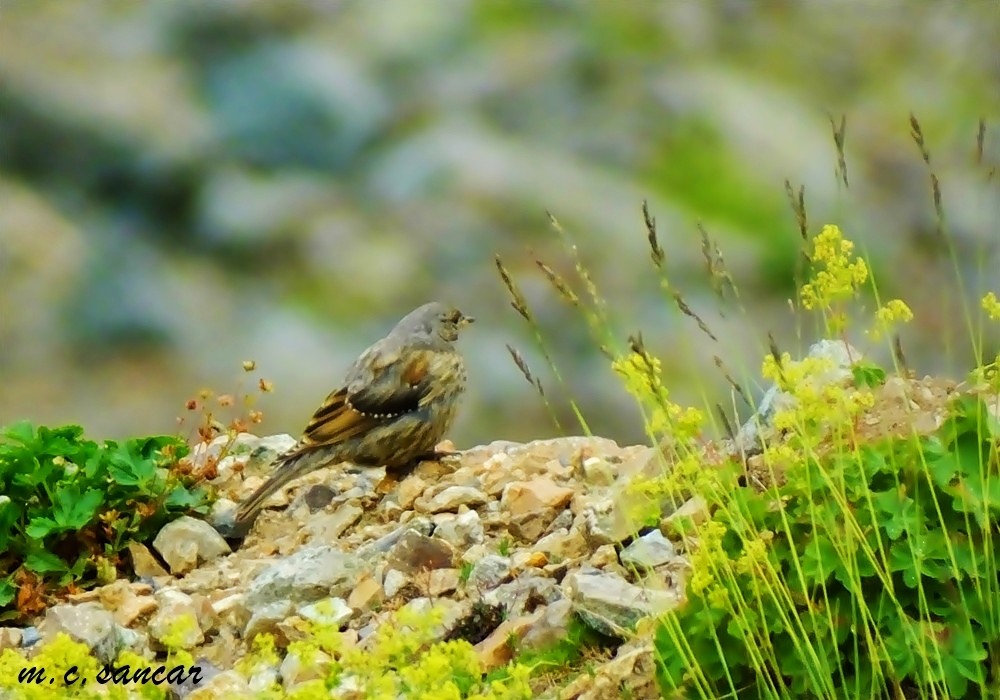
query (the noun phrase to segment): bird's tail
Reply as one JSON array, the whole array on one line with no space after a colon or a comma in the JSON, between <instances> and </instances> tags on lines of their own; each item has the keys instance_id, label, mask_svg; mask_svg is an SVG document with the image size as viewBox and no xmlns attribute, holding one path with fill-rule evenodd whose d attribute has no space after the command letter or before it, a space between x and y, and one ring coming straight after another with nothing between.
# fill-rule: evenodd
<instances>
[{"instance_id":1,"label":"bird's tail","mask_svg":"<svg viewBox=\"0 0 1000 700\"><path fill-rule=\"evenodd\" d=\"M287 456L279 459L275 469L269 479L239 505L235 515L235 524L238 529L245 532L253 523L269 497L285 484L321 466L316 458L322 456L312 452L293 452ZM330 461L328 457L320 461L326 462Z\"/></svg>"}]
</instances>

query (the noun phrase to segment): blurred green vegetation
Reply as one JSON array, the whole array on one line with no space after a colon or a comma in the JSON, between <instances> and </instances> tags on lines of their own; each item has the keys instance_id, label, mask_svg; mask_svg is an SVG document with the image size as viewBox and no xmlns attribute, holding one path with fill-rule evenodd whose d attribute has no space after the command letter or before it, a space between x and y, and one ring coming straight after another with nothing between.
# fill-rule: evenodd
<instances>
[{"instance_id":1,"label":"blurred green vegetation","mask_svg":"<svg viewBox=\"0 0 1000 700\"><path fill-rule=\"evenodd\" d=\"M961 330L961 299L995 283L1000 210L996 178L986 178L1000 156L994 118L1000 109L995 41L1000 25L995 3L641 2L291 2L9 0L0 14L0 424L27 417L42 423L82 423L90 433L112 437L163 431L202 385L226 392L248 356L276 383L261 431L295 432L356 355L409 309L430 298L453 299L483 321L462 343L470 359L471 389L454 436L459 444L552 435L545 411L503 347L512 343L560 400L529 332L510 310L492 264L497 253L517 276L594 431L627 443L643 439L639 416L585 331L536 269L536 257L567 273L573 264L545 214L550 211L578 244L626 335L641 328L649 350L662 358L675 399L700 403L702 394L730 403L711 356L723 355L742 380L754 374L769 331L789 349L813 338L786 311L800 238L784 186L804 187L810 228L835 221L869 253L889 296L904 296L918 317L904 339L911 364L924 371L946 370L959 350L947 344ZM664 301L649 261L640 207L644 199L657 219L671 280L720 339L714 343ZM909 113L918 115L932 156L965 290L956 287L952 262L939 246L928 171L909 136ZM700 253L699 222L720 246L748 313L718 307ZM839 182L832 126L847 117L845 152L850 188ZM987 119L983 163L975 155L979 119Z\"/></svg>"}]
</instances>

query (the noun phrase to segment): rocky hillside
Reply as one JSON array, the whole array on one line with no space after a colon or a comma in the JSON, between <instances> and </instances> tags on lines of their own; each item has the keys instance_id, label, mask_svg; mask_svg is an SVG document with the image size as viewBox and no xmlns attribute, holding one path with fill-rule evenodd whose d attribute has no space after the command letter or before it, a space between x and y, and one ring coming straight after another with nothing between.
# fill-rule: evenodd
<instances>
[{"instance_id":1,"label":"rocky hillside","mask_svg":"<svg viewBox=\"0 0 1000 700\"><path fill-rule=\"evenodd\" d=\"M591 671L574 682L565 668L541 684L561 685L560 698L616 698L624 681L636 697L656 697L652 643L638 639L627 643L638 620L677 605L686 559L658 529L633 539L624 509L624 484L654 460L654 450L645 446L621 447L606 439L574 437L521 444L498 442L466 451L447 465L425 463L399 482L386 482L383 469L327 468L300 479L275 496L245 541L234 551L209 523L186 516L167 525L154 540L155 553L137 544L130 549L139 582L119 581L48 609L36 630L45 639L64 631L109 660L125 645L140 653L162 649L177 620L189 614L197 623L183 631L183 647L190 650L205 679L197 687L176 685L177 694L191 699L225 697L262 690L276 681L288 690L323 673L323 666L306 667L289 654L276 666L246 677L232 670L256 635L270 632L279 651L303 637L303 620L335 621L349 643L364 646L378 627L400 608L423 612L438 604L445 612L438 638L464 638L473 643L485 670L509 663L516 648L544 650L568 635L575 618L605 640L604 653L587 660ZM223 437L195 452L194 460L220 459L215 485L235 499L258 487L274 454L294 442L290 436L257 437L241 433L233 443ZM6 646L31 642L35 631L6 631ZM214 513L223 514L234 505L223 497Z\"/></svg>"}]
</instances>

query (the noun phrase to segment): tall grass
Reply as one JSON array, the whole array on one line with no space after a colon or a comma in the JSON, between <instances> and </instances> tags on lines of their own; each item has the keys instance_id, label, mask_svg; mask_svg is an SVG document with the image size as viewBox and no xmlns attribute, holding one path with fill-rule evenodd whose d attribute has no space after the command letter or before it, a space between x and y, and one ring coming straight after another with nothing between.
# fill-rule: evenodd
<instances>
[{"instance_id":1,"label":"tall grass","mask_svg":"<svg viewBox=\"0 0 1000 700\"><path fill-rule=\"evenodd\" d=\"M1000 508L1000 362L983 357L986 324L1000 322L1000 303L990 294L975 304L961 296L971 375L962 383L932 378L919 379L907 368L899 328L914 318L904 299L885 299L862 251L835 225L812 228L804 189L785 186L803 246L792 307L814 323L827 348L797 361L770 337L760 374L774 386L774 410L758 416L757 426L739 432L733 410L709 399L701 409L677 406L664 384L660 362L637 334L623 341L613 328L612 315L567 233L552 219L573 258L582 296L544 261L537 264L560 298L584 316L593 339L640 408L648 436L660 449L662 473L630 484L634 523L658 526L676 541L692 563L682 606L659 620L655 637L662 693L669 698L1000 698L1000 540L995 529ZM949 231L941 187L920 122L911 115L910 133L926 169L938 236L951 261L957 290L965 288L954 240ZM644 206L645 233L665 300L714 343L717 337L671 282L653 214ZM719 301L747 313L719 247L700 226L707 279ZM502 262L497 266L520 314L529 324L556 379L565 383L544 342L544 335ZM838 183L849 189L845 120L831 121ZM738 398L752 405L750 376L737 381L721 350L714 360ZM980 122L975 153L985 178L995 177L982 160L986 126ZM544 397L541 381L512 349L521 371ZM885 369L864 358L880 350L892 360ZM670 517L670 511L688 500L690 517ZM856 302L862 297L875 301L871 314ZM573 408L585 428L582 407Z\"/></svg>"}]
</instances>

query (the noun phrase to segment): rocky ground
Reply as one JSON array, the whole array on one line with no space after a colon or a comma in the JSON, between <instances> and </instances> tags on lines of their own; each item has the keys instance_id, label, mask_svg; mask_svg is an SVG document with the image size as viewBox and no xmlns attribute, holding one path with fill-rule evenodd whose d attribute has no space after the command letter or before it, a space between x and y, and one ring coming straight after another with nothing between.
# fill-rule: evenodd
<instances>
[{"instance_id":1,"label":"rocky ground","mask_svg":"<svg viewBox=\"0 0 1000 700\"><path fill-rule=\"evenodd\" d=\"M243 543L228 542L219 532L236 503L261 485L275 456L295 443L289 435L264 437L242 434L198 446L191 457L197 465L215 464L212 482L221 496L206 521L185 516L165 526L149 548L136 544L129 547L137 581L120 580L50 607L32 628L0 628L0 648L32 647L62 631L87 644L99 659L111 660L124 646L145 655L162 650L168 634L177 645L176 621L187 613L198 623L184 630L180 644L191 652L206 679L198 687L174 686L179 697L202 700L262 690L276 680L288 690L321 674L323 667L305 667L293 653L247 679L233 668L257 633L272 633L279 651L303 637L306 620L331 622L340 628L347 643L365 647L394 611L442 606L446 617L438 632L440 639L461 637L474 644L484 668L496 669L513 658L512 638L521 650L544 649L567 636L575 624L600 635L603 644L573 666L536 677L538 697L563 699L656 698L654 651L646 619L680 604L688 567L684 543L673 535L672 521L681 516L704 516L707 506L697 495L675 509L666 505L659 528L641 528L628 517L636 497L625 488L639 477L656 475L664 468L659 450L646 446L621 447L602 437L574 437L521 443L497 442L467 450L443 463L425 462L400 480L385 479L384 470L335 466L313 472L275 494ZM985 389L940 379L894 376L874 391L874 405L856 424L864 439L932 432L942 425L951 399L960 392ZM704 444L704 463L742 453L751 476L755 475L755 445L778 438L769 418L789 397L773 388L753 418L730 440ZM811 348L809 355L833 359L834 369L818 379L823 383L852 384L851 362L862 355L839 341L822 341ZM991 395L990 410L997 416L997 398Z\"/></svg>"},{"instance_id":2,"label":"rocky ground","mask_svg":"<svg viewBox=\"0 0 1000 700\"><path fill-rule=\"evenodd\" d=\"M391 612L405 606L421 610L437 602L447 615L440 636L459 634L473 642L486 669L497 668L511 659L510 637L516 634L522 649L543 649L566 636L573 617L621 646L586 659L589 673L569 670L540 679L539 690L561 698L617 698L624 682L635 698L657 697L651 641L630 631L640 619L677 605L686 567L683 555L658 529L635 539L624 512L623 487L630 477L658 462L649 446L620 447L607 439L574 437L521 444L497 442L463 452L446 465L426 462L400 481L386 482L383 470L333 467L313 472L276 495L245 541L234 551L210 523L185 516L163 528L150 549L134 544L130 550L139 582L118 581L49 608L35 630L8 631L7 645L32 641L13 637L40 634L43 640L63 631L88 644L101 657L112 657L123 645L140 652L161 648L174 620L189 612L198 622L184 640L207 679L197 688L176 688L189 699L224 697L263 688L275 678L288 689L316 676L290 655L280 665L247 680L231 669L257 633L272 632L280 650L302 636L302 620L334 619L350 642L362 645ZM291 436L257 437L242 433L219 462L215 485L234 500L251 493L260 483L273 456L293 443ZM219 458L227 440L222 438L196 451L195 460ZM235 504L222 497L208 521L218 520Z\"/></svg>"}]
</instances>

